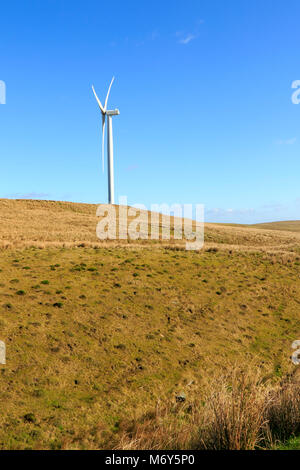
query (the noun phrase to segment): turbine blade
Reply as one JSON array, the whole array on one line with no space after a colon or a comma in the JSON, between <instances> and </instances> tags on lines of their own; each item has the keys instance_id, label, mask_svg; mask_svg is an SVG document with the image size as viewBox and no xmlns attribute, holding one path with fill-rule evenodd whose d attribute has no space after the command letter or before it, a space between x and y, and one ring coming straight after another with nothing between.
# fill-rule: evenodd
<instances>
[{"instance_id":1,"label":"turbine blade","mask_svg":"<svg viewBox=\"0 0 300 470\"><path fill-rule=\"evenodd\" d=\"M105 131L105 118L106 118L105 114L102 114L102 169L104 174L104 147Z\"/></svg>"},{"instance_id":2,"label":"turbine blade","mask_svg":"<svg viewBox=\"0 0 300 470\"><path fill-rule=\"evenodd\" d=\"M100 100L97 95L93 86L92 84L92 89L96 99L100 108L102 113L105 113L105 111L102 105Z\"/></svg>"},{"instance_id":3,"label":"turbine blade","mask_svg":"<svg viewBox=\"0 0 300 470\"><path fill-rule=\"evenodd\" d=\"M110 93L111 87L113 83L114 79L114 77L113 77L110 84L106 98L104 108L104 112L106 112L108 99Z\"/></svg>"}]
</instances>

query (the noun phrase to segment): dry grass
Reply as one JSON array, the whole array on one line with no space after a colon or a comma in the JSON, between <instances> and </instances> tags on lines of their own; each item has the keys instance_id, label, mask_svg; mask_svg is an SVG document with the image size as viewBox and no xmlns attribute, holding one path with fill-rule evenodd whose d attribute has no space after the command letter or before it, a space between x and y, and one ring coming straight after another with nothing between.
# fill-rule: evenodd
<instances>
[{"instance_id":1,"label":"dry grass","mask_svg":"<svg viewBox=\"0 0 300 470\"><path fill-rule=\"evenodd\" d=\"M287 380L270 393L270 404L267 409L265 414L267 422L267 431L266 435L269 442L274 445L281 441L285 441L294 435L298 435L300 432L300 384L290 380Z\"/></svg>"},{"instance_id":2,"label":"dry grass","mask_svg":"<svg viewBox=\"0 0 300 470\"><path fill-rule=\"evenodd\" d=\"M216 224L223 227L245 228L248 229L253 229L274 230L288 232L299 232L300 230L300 220L293 220L289 221L270 222L266 223L248 224L220 223Z\"/></svg>"},{"instance_id":3,"label":"dry grass","mask_svg":"<svg viewBox=\"0 0 300 470\"><path fill-rule=\"evenodd\" d=\"M197 397L185 404L171 403L162 407L159 403L154 411L129 422L123 422L119 434L112 443L114 449L129 450L141 449L222 450L238 450L273 449L281 441L285 441L300 431L300 386L292 381L288 380L276 385L270 380L263 380L261 374L251 368L243 369L236 367L229 373L219 376L210 382L208 390L201 401Z\"/></svg>"},{"instance_id":4,"label":"dry grass","mask_svg":"<svg viewBox=\"0 0 300 470\"><path fill-rule=\"evenodd\" d=\"M101 242L96 235L96 226L100 219L96 217L97 205L64 202L29 200L16 200L0 199L0 248L13 248L36 247L40 248L63 247L69 248L83 245L88 247L113 246L128 245L128 241L111 241ZM258 228L213 224L205 224L205 247L229 250L254 252L259 251L272 255L280 256L284 259L293 259L299 255L300 233L285 231L265 230ZM184 248L184 241L173 240L160 240L158 244L175 248ZM130 247L151 247L158 243L154 241L140 240L129 243ZM174 227L174 218L171 223ZM118 206L116 208L118 214Z\"/></svg>"},{"instance_id":5,"label":"dry grass","mask_svg":"<svg viewBox=\"0 0 300 470\"><path fill-rule=\"evenodd\" d=\"M214 450L253 450L258 446L262 437L261 435L262 429L265 423L264 416L268 403L266 396L266 388L262 381L260 373L252 369L245 372L235 368L232 372L214 381L211 385L211 393L207 400L206 410L208 422L207 426L199 430L200 438L199 447Z\"/></svg>"},{"instance_id":6,"label":"dry grass","mask_svg":"<svg viewBox=\"0 0 300 470\"><path fill-rule=\"evenodd\" d=\"M262 229L286 231L295 232L299 232L300 230L300 220L295 220L297 221L282 221L278 222L264 223L252 225L252 227L260 228Z\"/></svg>"}]
</instances>

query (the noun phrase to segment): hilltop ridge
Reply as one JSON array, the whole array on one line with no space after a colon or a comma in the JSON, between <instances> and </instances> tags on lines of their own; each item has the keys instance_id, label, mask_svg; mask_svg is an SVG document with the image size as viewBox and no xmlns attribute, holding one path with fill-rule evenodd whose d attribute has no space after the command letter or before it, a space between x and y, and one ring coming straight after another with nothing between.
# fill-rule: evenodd
<instances>
[{"instance_id":1,"label":"hilltop ridge","mask_svg":"<svg viewBox=\"0 0 300 470\"><path fill-rule=\"evenodd\" d=\"M171 239L158 241L138 240L130 243L126 240L104 241L99 240L96 235L96 227L99 220L96 216L97 205L80 203L36 200L23 200L0 199L0 248L47 247L74 247L82 245L89 247L103 246L104 244L158 246L183 247L184 241ZM300 221L288 222L281 222L245 226L230 224L221 224L205 223L205 247L222 249L264 251L270 253L291 254L298 253L298 246L300 242L300 234L299 229ZM295 227L295 231L291 231L291 227Z\"/></svg>"}]
</instances>

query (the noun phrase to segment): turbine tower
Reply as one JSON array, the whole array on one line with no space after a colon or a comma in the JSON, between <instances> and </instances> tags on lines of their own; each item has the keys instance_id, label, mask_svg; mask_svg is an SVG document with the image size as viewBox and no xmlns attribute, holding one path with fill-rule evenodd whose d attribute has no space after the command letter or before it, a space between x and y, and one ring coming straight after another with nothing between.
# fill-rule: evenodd
<instances>
[{"instance_id":1,"label":"turbine tower","mask_svg":"<svg viewBox=\"0 0 300 470\"><path fill-rule=\"evenodd\" d=\"M118 109L112 110L107 110L108 99L112 84L115 78L113 77L109 87L104 106L102 104L95 91L94 86L92 86L92 89L102 114L102 168L104 173L104 142L105 126L106 116L107 118L107 150L108 172L108 204L114 204L114 179L113 156L113 141L112 120L112 116L119 115L120 113Z\"/></svg>"}]
</instances>

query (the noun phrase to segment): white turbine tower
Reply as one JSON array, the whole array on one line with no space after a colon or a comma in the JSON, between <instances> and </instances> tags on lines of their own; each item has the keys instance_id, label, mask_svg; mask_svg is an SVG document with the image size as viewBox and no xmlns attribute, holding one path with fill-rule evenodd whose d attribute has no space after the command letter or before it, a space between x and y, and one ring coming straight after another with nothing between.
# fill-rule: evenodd
<instances>
[{"instance_id":1,"label":"white turbine tower","mask_svg":"<svg viewBox=\"0 0 300 470\"><path fill-rule=\"evenodd\" d=\"M92 87L93 92L100 108L102 115L102 168L104 173L104 144L105 122L107 116L107 148L108 170L108 204L114 204L114 179L113 156L113 143L112 120L112 116L120 114L118 109L112 110L107 110L107 104L110 91L114 78L113 77L109 87L104 106L102 104L97 95L93 86Z\"/></svg>"}]
</instances>

